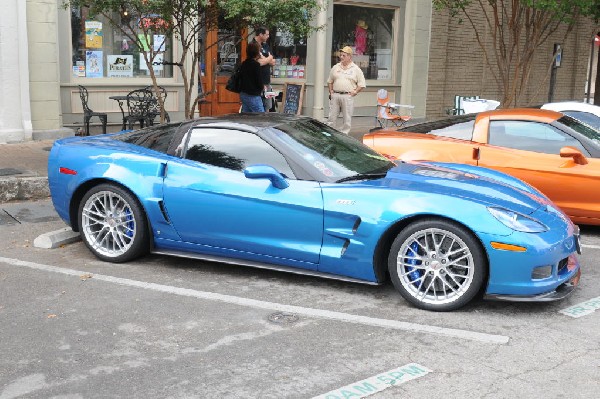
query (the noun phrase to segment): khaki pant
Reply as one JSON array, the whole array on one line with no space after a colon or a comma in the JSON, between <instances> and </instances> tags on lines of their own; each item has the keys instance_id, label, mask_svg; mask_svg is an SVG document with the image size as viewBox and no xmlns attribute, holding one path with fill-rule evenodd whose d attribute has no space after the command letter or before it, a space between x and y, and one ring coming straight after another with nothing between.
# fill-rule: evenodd
<instances>
[{"instance_id":1,"label":"khaki pant","mask_svg":"<svg viewBox=\"0 0 600 399\"><path fill-rule=\"evenodd\" d=\"M334 92L331 96L329 104L330 109L329 112L329 116L327 124L332 127L337 128L336 123L338 115L341 110L343 121L342 129L338 129L346 134L349 134L351 127L351 122L353 111L353 106L354 98L349 94L340 94Z\"/></svg>"}]
</instances>

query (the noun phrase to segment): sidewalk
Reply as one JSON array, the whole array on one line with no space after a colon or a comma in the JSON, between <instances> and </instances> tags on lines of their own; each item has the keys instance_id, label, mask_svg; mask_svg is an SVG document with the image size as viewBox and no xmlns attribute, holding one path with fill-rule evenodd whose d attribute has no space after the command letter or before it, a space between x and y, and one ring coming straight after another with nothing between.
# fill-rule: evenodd
<instances>
[{"instance_id":1,"label":"sidewalk","mask_svg":"<svg viewBox=\"0 0 600 399\"><path fill-rule=\"evenodd\" d=\"M49 152L54 140L44 140L10 144L0 144L0 203L16 200L24 200L44 198L49 197L49 192L47 180L47 161Z\"/></svg>"},{"instance_id":2,"label":"sidewalk","mask_svg":"<svg viewBox=\"0 0 600 399\"><path fill-rule=\"evenodd\" d=\"M46 198L50 196L47 179L47 163L49 152L55 140L37 140L19 143L0 144L0 203L12 201L19 201ZM356 117L353 121L353 125L350 135L360 140L363 134L368 133L369 129L374 127L374 117ZM92 134L100 133L100 127L93 127Z\"/></svg>"}]
</instances>

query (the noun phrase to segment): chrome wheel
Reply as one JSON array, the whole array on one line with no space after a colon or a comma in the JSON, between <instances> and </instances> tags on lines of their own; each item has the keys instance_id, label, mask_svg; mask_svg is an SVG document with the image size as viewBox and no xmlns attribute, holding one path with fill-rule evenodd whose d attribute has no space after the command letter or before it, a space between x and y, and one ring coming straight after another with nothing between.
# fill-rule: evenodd
<instances>
[{"instance_id":1,"label":"chrome wheel","mask_svg":"<svg viewBox=\"0 0 600 399\"><path fill-rule=\"evenodd\" d=\"M455 301L467 291L473 280L473 257L467 245L456 235L447 231L432 228L412 234L401 246L397 259L398 274L402 284L410 294L420 301L427 303L443 304Z\"/></svg>"},{"instance_id":2,"label":"chrome wheel","mask_svg":"<svg viewBox=\"0 0 600 399\"><path fill-rule=\"evenodd\" d=\"M461 226L445 220L427 219L410 225L400 233L392 245L388 262L388 269L393 282L405 299L421 308L431 310L453 310L463 306L477 294L483 285L486 269L486 258L480 244L468 230Z\"/></svg>"},{"instance_id":3,"label":"chrome wheel","mask_svg":"<svg viewBox=\"0 0 600 399\"><path fill-rule=\"evenodd\" d=\"M81 212L81 228L86 243L96 254L109 258L116 258L127 253L135 243L138 225L133 208L123 196L113 190L104 190L93 193L84 203Z\"/></svg>"}]
</instances>

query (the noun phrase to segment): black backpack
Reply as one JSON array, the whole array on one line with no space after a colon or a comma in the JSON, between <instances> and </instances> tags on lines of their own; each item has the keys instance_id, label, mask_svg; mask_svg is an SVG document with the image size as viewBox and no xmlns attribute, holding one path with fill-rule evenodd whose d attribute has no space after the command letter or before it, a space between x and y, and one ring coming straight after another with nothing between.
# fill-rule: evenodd
<instances>
[{"instance_id":1,"label":"black backpack","mask_svg":"<svg viewBox=\"0 0 600 399\"><path fill-rule=\"evenodd\" d=\"M232 74L228 80L225 86L226 90L236 93L240 93L241 91L241 87L242 83L240 70L241 68L241 64L236 66Z\"/></svg>"}]
</instances>

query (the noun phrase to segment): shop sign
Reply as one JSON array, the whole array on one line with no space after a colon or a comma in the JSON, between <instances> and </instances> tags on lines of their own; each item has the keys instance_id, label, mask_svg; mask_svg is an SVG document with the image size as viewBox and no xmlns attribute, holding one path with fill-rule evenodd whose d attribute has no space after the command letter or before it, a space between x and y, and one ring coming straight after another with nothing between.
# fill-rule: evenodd
<instances>
[{"instance_id":1,"label":"shop sign","mask_svg":"<svg viewBox=\"0 0 600 399\"><path fill-rule=\"evenodd\" d=\"M133 55L107 55L107 77L133 77Z\"/></svg>"}]
</instances>

